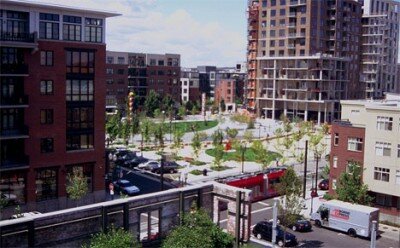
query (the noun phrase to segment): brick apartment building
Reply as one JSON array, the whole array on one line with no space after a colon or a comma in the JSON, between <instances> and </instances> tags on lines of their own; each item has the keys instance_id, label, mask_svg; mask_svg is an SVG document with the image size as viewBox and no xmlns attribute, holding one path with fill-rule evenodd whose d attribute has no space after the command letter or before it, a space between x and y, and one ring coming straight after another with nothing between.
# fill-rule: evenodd
<instances>
[{"instance_id":1,"label":"brick apartment building","mask_svg":"<svg viewBox=\"0 0 400 248\"><path fill-rule=\"evenodd\" d=\"M355 0L328 0L324 1L302 0L249 0L248 5L248 81L246 89L246 100L248 109L260 116L274 119L278 119L282 114L290 118L297 118L316 121L317 123L328 122L338 118L340 113L339 104L340 100L358 98L363 97L362 87L359 83L362 2Z\"/></svg>"},{"instance_id":2,"label":"brick apartment building","mask_svg":"<svg viewBox=\"0 0 400 248\"><path fill-rule=\"evenodd\" d=\"M385 100L380 101L352 100L342 101L342 117L345 121L334 123L332 129L332 134L330 178L330 182L331 194L335 188L335 183L341 173L346 170L348 161L353 160L358 161L363 168L363 182L369 187L369 192L374 198L374 205L380 208L380 219L390 221L396 223L400 223L400 95L387 93Z\"/></svg>"},{"instance_id":3,"label":"brick apartment building","mask_svg":"<svg viewBox=\"0 0 400 248\"><path fill-rule=\"evenodd\" d=\"M1 83L1 132L0 139L1 145L0 186L1 193L14 197L23 210L34 210L43 211L66 207L66 193L67 175L73 171L78 170L87 178L91 201L102 200L104 189L104 148L105 74L105 21L107 17L117 16L117 14L86 9L86 10L57 5L37 4L32 2L1 0L0 21L2 26L0 39L1 57L0 75Z\"/></svg>"},{"instance_id":4,"label":"brick apartment building","mask_svg":"<svg viewBox=\"0 0 400 248\"><path fill-rule=\"evenodd\" d=\"M140 109L143 104L148 93L153 90L162 96L169 95L177 102L181 102L180 69L180 54L149 54L141 53L119 52L107 51L107 93L108 105L109 109L118 109L125 114L126 100L127 94L132 91L137 98L137 102Z\"/></svg>"}]
</instances>

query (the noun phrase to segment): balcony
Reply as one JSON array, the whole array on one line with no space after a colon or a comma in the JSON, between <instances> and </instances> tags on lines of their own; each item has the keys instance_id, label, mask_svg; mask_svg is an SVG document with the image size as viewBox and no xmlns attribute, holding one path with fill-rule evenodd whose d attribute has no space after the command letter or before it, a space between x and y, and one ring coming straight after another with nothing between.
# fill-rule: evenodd
<instances>
[{"instance_id":1,"label":"balcony","mask_svg":"<svg viewBox=\"0 0 400 248\"><path fill-rule=\"evenodd\" d=\"M296 12L289 12L289 15L287 16L292 17L296 17Z\"/></svg>"},{"instance_id":2,"label":"balcony","mask_svg":"<svg viewBox=\"0 0 400 248\"><path fill-rule=\"evenodd\" d=\"M9 47L7 46L16 47L35 48L38 46L37 41L37 33L21 33L5 32L1 32L0 37L0 43L2 47Z\"/></svg>"},{"instance_id":3,"label":"balcony","mask_svg":"<svg viewBox=\"0 0 400 248\"><path fill-rule=\"evenodd\" d=\"M1 98L1 103L0 108L6 108L9 106L14 108L18 106L24 107L28 107L29 101L29 97L26 95L21 95L23 96L4 97Z\"/></svg>"},{"instance_id":4,"label":"balcony","mask_svg":"<svg viewBox=\"0 0 400 248\"><path fill-rule=\"evenodd\" d=\"M5 76L28 76L29 74L28 65L26 64L1 64L0 69L0 75Z\"/></svg>"},{"instance_id":5,"label":"balcony","mask_svg":"<svg viewBox=\"0 0 400 248\"><path fill-rule=\"evenodd\" d=\"M289 6L295 6L306 5L306 2L308 1L304 0L292 0L289 2Z\"/></svg>"},{"instance_id":6,"label":"balcony","mask_svg":"<svg viewBox=\"0 0 400 248\"><path fill-rule=\"evenodd\" d=\"M29 156L25 155L23 155L13 158L6 159L2 159L0 165L0 170L3 171L10 170L16 168L26 167L26 169L29 165Z\"/></svg>"},{"instance_id":7,"label":"balcony","mask_svg":"<svg viewBox=\"0 0 400 248\"><path fill-rule=\"evenodd\" d=\"M15 139L24 138L28 138L29 136L29 130L28 126L22 125L24 126L18 127L20 128L16 127L12 129L2 129L0 132L0 140Z\"/></svg>"}]
</instances>

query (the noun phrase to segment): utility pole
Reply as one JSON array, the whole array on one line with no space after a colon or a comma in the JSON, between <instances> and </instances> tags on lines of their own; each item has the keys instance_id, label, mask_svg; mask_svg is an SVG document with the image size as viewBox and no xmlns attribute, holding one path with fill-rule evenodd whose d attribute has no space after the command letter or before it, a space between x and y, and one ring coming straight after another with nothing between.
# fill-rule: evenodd
<instances>
[{"instance_id":1,"label":"utility pole","mask_svg":"<svg viewBox=\"0 0 400 248\"><path fill-rule=\"evenodd\" d=\"M371 238L370 248L375 248L376 246L376 241L377 225L377 221L375 220L373 221L372 222Z\"/></svg>"},{"instance_id":2,"label":"utility pole","mask_svg":"<svg viewBox=\"0 0 400 248\"><path fill-rule=\"evenodd\" d=\"M307 168L307 161L308 145L308 140L306 140L305 143L305 151L304 162L304 166L303 183L303 197L305 200L306 196L306 184Z\"/></svg>"},{"instance_id":3,"label":"utility pole","mask_svg":"<svg viewBox=\"0 0 400 248\"><path fill-rule=\"evenodd\" d=\"M165 155L161 155L160 170L161 168L160 175L161 191L165 190L164 189L164 175L163 177L164 171L163 173L164 169L164 165Z\"/></svg>"},{"instance_id":4,"label":"utility pole","mask_svg":"<svg viewBox=\"0 0 400 248\"><path fill-rule=\"evenodd\" d=\"M277 230L277 219L278 205L277 207L279 199L274 199L273 212L273 218L272 235L272 242L274 247L275 247L277 231L276 228Z\"/></svg>"},{"instance_id":5,"label":"utility pole","mask_svg":"<svg viewBox=\"0 0 400 248\"><path fill-rule=\"evenodd\" d=\"M316 168L315 183L315 190L317 193L317 189L318 183L317 184L318 178L318 173L319 159L319 155L317 151L316 158Z\"/></svg>"}]
</instances>

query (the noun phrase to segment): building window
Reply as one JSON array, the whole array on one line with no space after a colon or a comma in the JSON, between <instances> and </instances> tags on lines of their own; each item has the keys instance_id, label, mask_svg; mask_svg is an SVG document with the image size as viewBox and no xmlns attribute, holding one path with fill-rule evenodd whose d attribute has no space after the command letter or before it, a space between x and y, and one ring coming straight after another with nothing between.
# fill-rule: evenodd
<instances>
[{"instance_id":1,"label":"building window","mask_svg":"<svg viewBox=\"0 0 400 248\"><path fill-rule=\"evenodd\" d=\"M66 100L69 101L94 101L94 97L93 80L66 80Z\"/></svg>"},{"instance_id":2,"label":"building window","mask_svg":"<svg viewBox=\"0 0 400 248\"><path fill-rule=\"evenodd\" d=\"M53 66L53 53L54 55L53 51L41 51L40 54L40 65L45 66Z\"/></svg>"},{"instance_id":3,"label":"building window","mask_svg":"<svg viewBox=\"0 0 400 248\"><path fill-rule=\"evenodd\" d=\"M380 194L376 194L376 203L379 205L387 207L391 207L392 205L392 197L389 195Z\"/></svg>"},{"instance_id":4,"label":"building window","mask_svg":"<svg viewBox=\"0 0 400 248\"><path fill-rule=\"evenodd\" d=\"M41 109L40 112L40 123L43 124L53 124L53 109Z\"/></svg>"},{"instance_id":5,"label":"building window","mask_svg":"<svg viewBox=\"0 0 400 248\"><path fill-rule=\"evenodd\" d=\"M284 9L280 9L280 16L285 16L286 14L286 10Z\"/></svg>"},{"instance_id":6,"label":"building window","mask_svg":"<svg viewBox=\"0 0 400 248\"><path fill-rule=\"evenodd\" d=\"M40 13L39 34L39 38L42 39L55 39L55 40L59 39L59 15L56 14Z\"/></svg>"},{"instance_id":7,"label":"building window","mask_svg":"<svg viewBox=\"0 0 400 248\"><path fill-rule=\"evenodd\" d=\"M374 167L374 179L377 180L388 182L389 182L390 170L390 169L379 167Z\"/></svg>"},{"instance_id":8,"label":"building window","mask_svg":"<svg viewBox=\"0 0 400 248\"><path fill-rule=\"evenodd\" d=\"M10 198L5 198L7 201L5 206L14 205L25 203L26 185L26 174L23 172L14 171L9 173L5 172L1 172L0 183L1 193L6 195L9 196L15 196L15 198L9 197ZM1 200L4 200L3 196Z\"/></svg>"},{"instance_id":9,"label":"building window","mask_svg":"<svg viewBox=\"0 0 400 248\"><path fill-rule=\"evenodd\" d=\"M58 194L57 193L57 169L45 169L41 170L38 170L36 176L36 197L37 201L52 199L57 198Z\"/></svg>"},{"instance_id":10,"label":"building window","mask_svg":"<svg viewBox=\"0 0 400 248\"><path fill-rule=\"evenodd\" d=\"M375 147L375 154L378 156L390 156L391 154L391 143L381 142L376 142Z\"/></svg>"},{"instance_id":11,"label":"building window","mask_svg":"<svg viewBox=\"0 0 400 248\"><path fill-rule=\"evenodd\" d=\"M106 64L113 64L114 62L114 57L110 56L107 56L106 62L108 63Z\"/></svg>"},{"instance_id":12,"label":"building window","mask_svg":"<svg viewBox=\"0 0 400 248\"><path fill-rule=\"evenodd\" d=\"M339 144L339 134L338 133L334 133L334 146L338 146Z\"/></svg>"},{"instance_id":13,"label":"building window","mask_svg":"<svg viewBox=\"0 0 400 248\"><path fill-rule=\"evenodd\" d=\"M106 82L108 84L113 84L114 83L113 79L107 79Z\"/></svg>"},{"instance_id":14,"label":"building window","mask_svg":"<svg viewBox=\"0 0 400 248\"><path fill-rule=\"evenodd\" d=\"M285 46L285 40L279 40L279 46L281 47Z\"/></svg>"},{"instance_id":15,"label":"building window","mask_svg":"<svg viewBox=\"0 0 400 248\"><path fill-rule=\"evenodd\" d=\"M276 16L276 10L271 10L270 16L272 17Z\"/></svg>"},{"instance_id":16,"label":"building window","mask_svg":"<svg viewBox=\"0 0 400 248\"><path fill-rule=\"evenodd\" d=\"M395 183L399 185L400 185L400 170L396 170L395 179Z\"/></svg>"},{"instance_id":17,"label":"building window","mask_svg":"<svg viewBox=\"0 0 400 248\"><path fill-rule=\"evenodd\" d=\"M91 134L79 134L67 135L67 145L66 147L67 151L73 150L92 149L94 146L94 140L92 132Z\"/></svg>"},{"instance_id":18,"label":"building window","mask_svg":"<svg viewBox=\"0 0 400 248\"><path fill-rule=\"evenodd\" d=\"M124 73L124 69L118 69L117 73L120 75L123 75Z\"/></svg>"},{"instance_id":19,"label":"building window","mask_svg":"<svg viewBox=\"0 0 400 248\"><path fill-rule=\"evenodd\" d=\"M54 151L54 147L53 140L54 142L53 138L42 138L41 141L40 145L41 149L41 153L50 153Z\"/></svg>"},{"instance_id":20,"label":"building window","mask_svg":"<svg viewBox=\"0 0 400 248\"><path fill-rule=\"evenodd\" d=\"M85 18L85 41L90 42L100 43L102 42L103 20L101 19L89 18Z\"/></svg>"},{"instance_id":21,"label":"building window","mask_svg":"<svg viewBox=\"0 0 400 248\"><path fill-rule=\"evenodd\" d=\"M79 175L86 179L87 184L88 188L88 192L93 192L93 170L94 164L79 164L75 165L70 165L66 166L66 171L69 176L74 175ZM70 184L70 180L69 182L68 177L66 179L67 185Z\"/></svg>"},{"instance_id":22,"label":"building window","mask_svg":"<svg viewBox=\"0 0 400 248\"><path fill-rule=\"evenodd\" d=\"M107 67L106 72L108 75L112 75L113 73L113 69L112 68L108 68Z\"/></svg>"},{"instance_id":23,"label":"building window","mask_svg":"<svg viewBox=\"0 0 400 248\"><path fill-rule=\"evenodd\" d=\"M118 64L125 64L125 58L123 57L119 57L117 58L118 60Z\"/></svg>"},{"instance_id":24,"label":"building window","mask_svg":"<svg viewBox=\"0 0 400 248\"><path fill-rule=\"evenodd\" d=\"M377 116L377 130L382 130L391 131L393 126L393 117L391 117Z\"/></svg>"},{"instance_id":25,"label":"building window","mask_svg":"<svg viewBox=\"0 0 400 248\"><path fill-rule=\"evenodd\" d=\"M78 107L74 108L67 108L67 129L84 129L93 128L94 126L94 111L93 107Z\"/></svg>"},{"instance_id":26,"label":"building window","mask_svg":"<svg viewBox=\"0 0 400 248\"><path fill-rule=\"evenodd\" d=\"M95 58L94 53L93 51L67 51L66 54L66 61L67 73L79 73L83 74L94 73L94 62Z\"/></svg>"},{"instance_id":27,"label":"building window","mask_svg":"<svg viewBox=\"0 0 400 248\"><path fill-rule=\"evenodd\" d=\"M73 16L64 15L63 18L63 38L64 40L77 41L81 41L81 28L82 18Z\"/></svg>"},{"instance_id":28,"label":"building window","mask_svg":"<svg viewBox=\"0 0 400 248\"><path fill-rule=\"evenodd\" d=\"M156 64L156 60L154 59L150 59L150 64L151 66L155 66Z\"/></svg>"},{"instance_id":29,"label":"building window","mask_svg":"<svg viewBox=\"0 0 400 248\"><path fill-rule=\"evenodd\" d=\"M335 156L333 158L333 168L337 168L338 158L339 157Z\"/></svg>"},{"instance_id":30,"label":"building window","mask_svg":"<svg viewBox=\"0 0 400 248\"><path fill-rule=\"evenodd\" d=\"M363 147L363 140L362 138L350 137L348 139L348 145L347 150L352 151L362 151Z\"/></svg>"},{"instance_id":31,"label":"building window","mask_svg":"<svg viewBox=\"0 0 400 248\"><path fill-rule=\"evenodd\" d=\"M53 81L51 80L42 80L40 83L40 91L41 95L52 95L53 93Z\"/></svg>"}]
</instances>

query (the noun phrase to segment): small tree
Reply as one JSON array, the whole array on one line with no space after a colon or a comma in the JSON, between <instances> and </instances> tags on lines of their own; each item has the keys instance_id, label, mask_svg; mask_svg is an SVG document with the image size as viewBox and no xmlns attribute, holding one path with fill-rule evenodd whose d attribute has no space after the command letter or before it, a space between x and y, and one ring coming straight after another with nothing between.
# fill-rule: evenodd
<instances>
[{"instance_id":1,"label":"small tree","mask_svg":"<svg viewBox=\"0 0 400 248\"><path fill-rule=\"evenodd\" d=\"M195 132L193 137L192 139L191 146L193 150L194 156L196 161L198 160L199 154L201 150L201 142L207 138L207 134L203 132Z\"/></svg>"},{"instance_id":2,"label":"small tree","mask_svg":"<svg viewBox=\"0 0 400 248\"><path fill-rule=\"evenodd\" d=\"M69 197L73 200L78 200L80 199L88 193L88 187L87 180L84 176L82 171L77 168L73 168L73 171L67 175L67 182L66 191Z\"/></svg>"},{"instance_id":3,"label":"small tree","mask_svg":"<svg viewBox=\"0 0 400 248\"><path fill-rule=\"evenodd\" d=\"M177 155L179 149L182 148L183 139L182 139L185 133L183 129L175 129L173 133L174 134L173 141L173 146L175 150L175 155Z\"/></svg>"},{"instance_id":4,"label":"small tree","mask_svg":"<svg viewBox=\"0 0 400 248\"><path fill-rule=\"evenodd\" d=\"M224 135L223 135L222 131L218 130L217 130L212 134L213 144L215 148L218 145L222 145Z\"/></svg>"},{"instance_id":5,"label":"small tree","mask_svg":"<svg viewBox=\"0 0 400 248\"><path fill-rule=\"evenodd\" d=\"M147 119L143 119L143 120L140 127L142 138L143 136L143 141L147 143L149 142L151 138L151 134L152 130L151 130L154 123L153 123Z\"/></svg>"},{"instance_id":6,"label":"small tree","mask_svg":"<svg viewBox=\"0 0 400 248\"><path fill-rule=\"evenodd\" d=\"M234 140L238 134L238 130L233 128L231 129L232 128L227 128L226 131L227 136L231 139Z\"/></svg>"},{"instance_id":7,"label":"small tree","mask_svg":"<svg viewBox=\"0 0 400 248\"><path fill-rule=\"evenodd\" d=\"M257 141L254 141L251 147L253 149L257 162L261 163L263 168L267 168L270 163L273 159L273 157L271 153L269 153L260 140L255 140Z\"/></svg>"},{"instance_id":8,"label":"small tree","mask_svg":"<svg viewBox=\"0 0 400 248\"><path fill-rule=\"evenodd\" d=\"M131 123L127 120L126 120L121 123L119 131L119 137L124 140L127 146L129 142L129 137L131 133Z\"/></svg>"},{"instance_id":9,"label":"small tree","mask_svg":"<svg viewBox=\"0 0 400 248\"><path fill-rule=\"evenodd\" d=\"M220 104L220 108L221 112L225 112L226 108L226 105L224 99L221 99Z\"/></svg>"},{"instance_id":10,"label":"small tree","mask_svg":"<svg viewBox=\"0 0 400 248\"><path fill-rule=\"evenodd\" d=\"M184 106L180 106L178 110L178 115L181 117L185 117L186 116L186 112L187 112Z\"/></svg>"},{"instance_id":11,"label":"small tree","mask_svg":"<svg viewBox=\"0 0 400 248\"><path fill-rule=\"evenodd\" d=\"M246 130L243 135L243 138L250 144L252 143L254 138L253 136L253 132L249 130Z\"/></svg>"},{"instance_id":12,"label":"small tree","mask_svg":"<svg viewBox=\"0 0 400 248\"><path fill-rule=\"evenodd\" d=\"M217 168L221 167L223 161L224 153L224 148L222 144L219 144L214 147L214 154L215 154L213 162L213 166L217 167Z\"/></svg>"},{"instance_id":13,"label":"small tree","mask_svg":"<svg viewBox=\"0 0 400 248\"><path fill-rule=\"evenodd\" d=\"M160 108L161 103L160 102L160 98L158 94L153 90L150 90L149 94L148 94L144 103L144 108L148 117L154 117L154 111L159 108Z\"/></svg>"},{"instance_id":14,"label":"small tree","mask_svg":"<svg viewBox=\"0 0 400 248\"><path fill-rule=\"evenodd\" d=\"M136 240L131 232L123 230L122 228L116 228L112 227L107 233L100 233L92 236L92 237L89 244L88 245L84 245L81 247L86 248L111 248L109 247L118 248L124 248L128 247L137 248L141 247Z\"/></svg>"},{"instance_id":15,"label":"small tree","mask_svg":"<svg viewBox=\"0 0 400 248\"><path fill-rule=\"evenodd\" d=\"M186 111L192 111L193 107L193 103L191 101L187 101L185 104L185 107Z\"/></svg>"},{"instance_id":16,"label":"small tree","mask_svg":"<svg viewBox=\"0 0 400 248\"><path fill-rule=\"evenodd\" d=\"M120 115L118 114L114 115L112 115L106 122L106 132L111 142L112 143L118 136L120 128Z\"/></svg>"},{"instance_id":17,"label":"small tree","mask_svg":"<svg viewBox=\"0 0 400 248\"><path fill-rule=\"evenodd\" d=\"M343 172L340 176L337 185L336 191L339 200L358 204L369 205L371 204L373 198L368 194L368 186L362 183L362 168L357 162L351 162L348 164L348 168L347 172Z\"/></svg>"}]
</instances>

